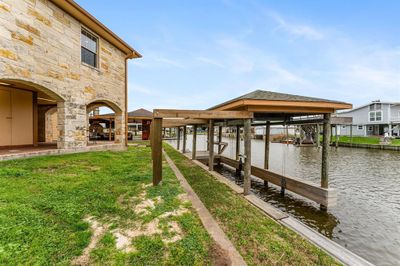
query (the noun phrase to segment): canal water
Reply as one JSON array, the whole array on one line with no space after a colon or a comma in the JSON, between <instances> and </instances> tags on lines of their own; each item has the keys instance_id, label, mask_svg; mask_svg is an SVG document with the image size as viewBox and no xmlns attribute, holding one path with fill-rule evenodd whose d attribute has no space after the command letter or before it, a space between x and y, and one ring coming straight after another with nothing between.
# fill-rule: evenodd
<instances>
[{"instance_id":1,"label":"canal water","mask_svg":"<svg viewBox=\"0 0 400 266\"><path fill-rule=\"evenodd\" d=\"M262 199L303 222L338 243L373 263L377 265L400 265L400 152L339 147L338 149L332 147L330 151L330 166L329 170L330 186L338 190L338 199L337 206L331 208L326 212L319 211L319 205L302 197L287 191L283 198L280 194L280 189L272 185L268 189L264 188L263 181L253 177L252 186L252 192ZM270 148L270 169L281 174L300 178L320 184L321 160L321 149L314 147L298 147L291 145L271 143ZM263 168L264 152L264 140L252 140L252 164ZM228 157L235 158L235 139L224 138L223 142L228 142L228 146L223 154ZM228 178L240 183L235 177L231 168L223 167L217 170ZM197 150L202 151L206 150L206 139L205 135L198 135ZM192 136L188 134L187 149L191 151L192 141ZM176 141L170 141L176 148ZM241 151L243 151L243 142L241 142Z\"/></svg>"}]
</instances>

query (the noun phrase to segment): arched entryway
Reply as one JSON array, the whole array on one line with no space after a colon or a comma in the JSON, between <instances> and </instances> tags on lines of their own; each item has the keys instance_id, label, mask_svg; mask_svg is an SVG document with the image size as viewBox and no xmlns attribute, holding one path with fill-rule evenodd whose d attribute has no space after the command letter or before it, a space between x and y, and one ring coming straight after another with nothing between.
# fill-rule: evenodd
<instances>
[{"instance_id":1,"label":"arched entryway","mask_svg":"<svg viewBox=\"0 0 400 266\"><path fill-rule=\"evenodd\" d=\"M98 99L91 102L87 105L88 137L89 144L92 143L97 143L100 141L104 141L113 142L119 144L124 144L126 139L125 134L125 118L124 113L120 107L116 104L111 101L103 99ZM105 106L107 110L102 110Z\"/></svg>"},{"instance_id":2,"label":"arched entryway","mask_svg":"<svg viewBox=\"0 0 400 266\"><path fill-rule=\"evenodd\" d=\"M17 79L0 79L0 148L28 146L36 146L46 142L46 128L45 130L46 113L50 110L57 112L58 105L63 103L64 99L59 95L50 89L35 83L29 81ZM61 141L57 139L57 142Z\"/></svg>"}]
</instances>

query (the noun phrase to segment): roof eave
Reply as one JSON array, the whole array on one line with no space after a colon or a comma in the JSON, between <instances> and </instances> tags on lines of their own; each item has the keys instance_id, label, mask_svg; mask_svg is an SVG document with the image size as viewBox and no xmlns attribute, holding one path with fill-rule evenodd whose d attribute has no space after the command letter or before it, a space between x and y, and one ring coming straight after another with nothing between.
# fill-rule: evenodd
<instances>
[{"instance_id":1,"label":"roof eave","mask_svg":"<svg viewBox=\"0 0 400 266\"><path fill-rule=\"evenodd\" d=\"M103 38L108 41L116 47L127 55L126 59L140 58L143 56L139 53L98 20L92 15L74 1L72 0L49 0L60 8L79 21L91 30L92 30Z\"/></svg>"}]
</instances>

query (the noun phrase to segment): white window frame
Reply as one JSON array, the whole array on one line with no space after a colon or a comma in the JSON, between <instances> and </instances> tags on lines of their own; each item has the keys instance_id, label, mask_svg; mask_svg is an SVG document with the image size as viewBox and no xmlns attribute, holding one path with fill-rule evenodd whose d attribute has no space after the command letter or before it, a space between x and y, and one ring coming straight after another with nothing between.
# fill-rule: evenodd
<instances>
[{"instance_id":1,"label":"white window frame","mask_svg":"<svg viewBox=\"0 0 400 266\"><path fill-rule=\"evenodd\" d=\"M379 111L370 111L368 114L368 121L371 122L382 122L383 120L383 111L381 110L377 110ZM380 120L377 120L377 116L375 115L378 113L382 114L380 116ZM373 114L373 121L371 118L371 114Z\"/></svg>"},{"instance_id":2,"label":"white window frame","mask_svg":"<svg viewBox=\"0 0 400 266\"><path fill-rule=\"evenodd\" d=\"M87 28L82 26L81 28L80 35L80 39L82 42L82 31L86 31L89 34L96 38L96 66L93 66L82 61L82 57L80 60L82 64L83 65L91 68L97 70L99 70L100 62L100 58L99 54L100 48L100 40L99 36L95 34L90 30ZM82 50L82 45L80 42L80 47Z\"/></svg>"},{"instance_id":3,"label":"white window frame","mask_svg":"<svg viewBox=\"0 0 400 266\"><path fill-rule=\"evenodd\" d=\"M358 125L358 130L363 130L364 126L362 125Z\"/></svg>"}]
</instances>

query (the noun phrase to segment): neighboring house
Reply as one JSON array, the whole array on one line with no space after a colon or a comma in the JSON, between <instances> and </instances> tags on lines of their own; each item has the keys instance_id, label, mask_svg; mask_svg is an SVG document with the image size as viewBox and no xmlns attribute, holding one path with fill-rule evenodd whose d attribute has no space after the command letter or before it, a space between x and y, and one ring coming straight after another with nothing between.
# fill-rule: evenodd
<instances>
[{"instance_id":1,"label":"neighboring house","mask_svg":"<svg viewBox=\"0 0 400 266\"><path fill-rule=\"evenodd\" d=\"M122 144L126 143L127 83L127 59L142 57L136 51L72 0L0 0L0 147L19 146L35 146L42 142L57 140L58 148L74 149L86 146L88 133L88 112L100 106L107 106L115 112L115 142ZM57 131L49 135L46 129L54 128L57 124Z\"/></svg>"},{"instance_id":2,"label":"neighboring house","mask_svg":"<svg viewBox=\"0 0 400 266\"><path fill-rule=\"evenodd\" d=\"M400 136L400 103L396 103L373 101L373 102L348 111L337 113L336 116L341 117L352 117L353 121L352 130L350 126L340 126L338 129L338 134L341 135L366 136L376 135L377 136L381 136L387 133L391 136Z\"/></svg>"}]
</instances>

